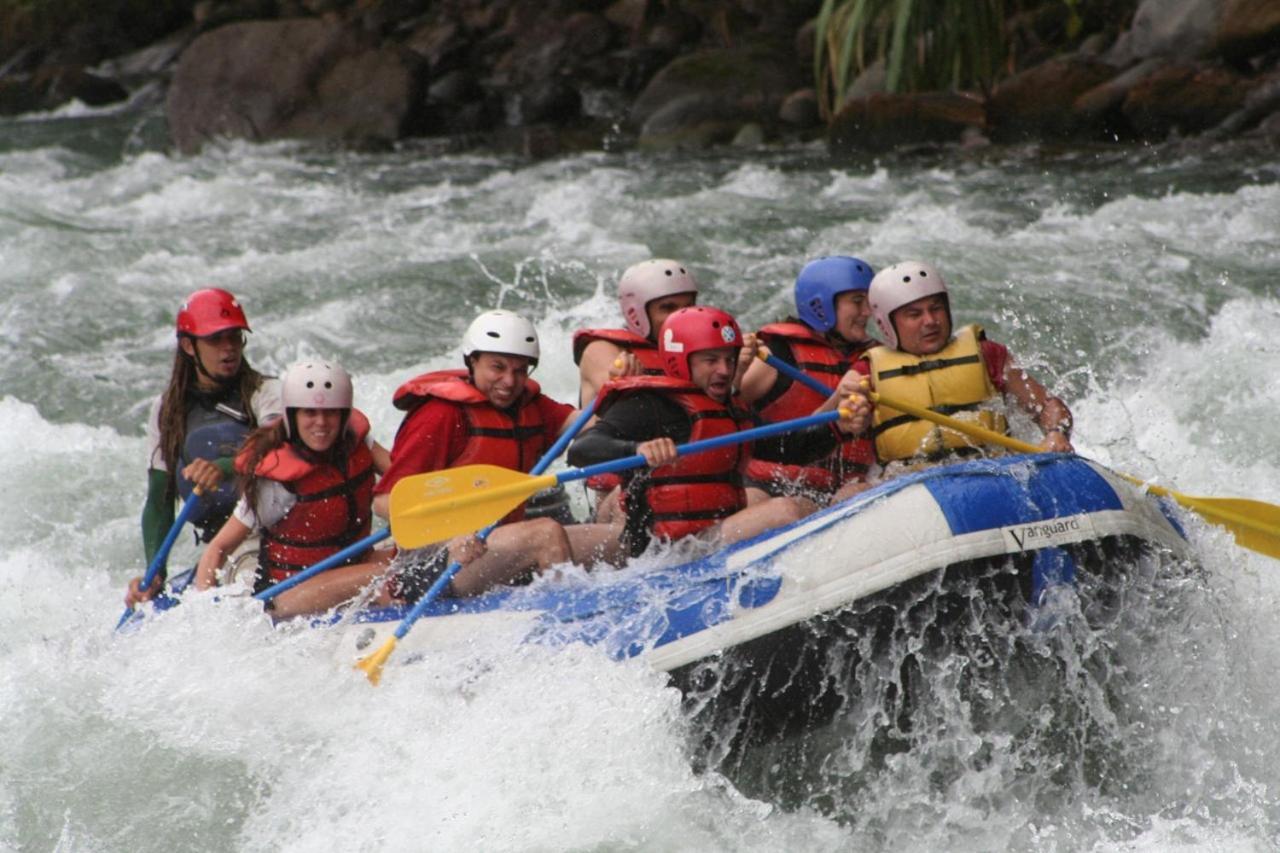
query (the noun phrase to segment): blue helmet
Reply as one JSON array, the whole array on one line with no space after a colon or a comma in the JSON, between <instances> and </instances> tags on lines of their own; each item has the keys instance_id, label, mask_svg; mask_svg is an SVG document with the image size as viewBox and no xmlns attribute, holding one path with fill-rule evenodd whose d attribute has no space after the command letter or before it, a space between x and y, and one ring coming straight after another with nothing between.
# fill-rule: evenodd
<instances>
[{"instance_id":1,"label":"blue helmet","mask_svg":"<svg viewBox=\"0 0 1280 853\"><path fill-rule=\"evenodd\" d=\"M817 332L824 333L830 331L835 323L835 296L841 292L869 289L874 272L870 265L857 258L846 256L829 256L809 261L801 271L796 280L794 290L795 304L799 318Z\"/></svg>"}]
</instances>

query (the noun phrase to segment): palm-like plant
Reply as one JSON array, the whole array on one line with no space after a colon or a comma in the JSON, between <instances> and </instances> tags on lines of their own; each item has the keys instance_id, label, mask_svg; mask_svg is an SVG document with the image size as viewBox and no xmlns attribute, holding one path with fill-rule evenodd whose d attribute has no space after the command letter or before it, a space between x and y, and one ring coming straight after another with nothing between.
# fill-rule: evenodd
<instances>
[{"instance_id":1,"label":"palm-like plant","mask_svg":"<svg viewBox=\"0 0 1280 853\"><path fill-rule=\"evenodd\" d=\"M1005 0L824 0L817 20L815 66L817 88L823 113L829 118L843 101L846 90L855 77L878 59L884 60L887 91L955 89L976 86L986 88L1006 59L1004 34Z\"/></svg>"}]
</instances>

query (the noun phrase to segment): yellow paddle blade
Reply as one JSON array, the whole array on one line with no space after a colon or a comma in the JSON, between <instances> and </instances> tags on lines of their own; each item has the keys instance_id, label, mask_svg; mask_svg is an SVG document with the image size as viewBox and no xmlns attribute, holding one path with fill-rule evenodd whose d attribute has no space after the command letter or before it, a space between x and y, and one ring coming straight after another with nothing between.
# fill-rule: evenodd
<instances>
[{"instance_id":1,"label":"yellow paddle blade","mask_svg":"<svg viewBox=\"0 0 1280 853\"><path fill-rule=\"evenodd\" d=\"M499 520L533 494L558 482L554 474L535 476L493 465L472 465L402 478L393 488L390 497L390 518L392 533L399 547L411 549L447 540L459 535L471 533Z\"/></svg>"},{"instance_id":2,"label":"yellow paddle blade","mask_svg":"<svg viewBox=\"0 0 1280 853\"><path fill-rule=\"evenodd\" d=\"M397 640L396 636L392 636L374 653L362 659L355 664L355 668L364 671L370 683L374 686L379 685L383 667L397 645Z\"/></svg>"},{"instance_id":3,"label":"yellow paddle blade","mask_svg":"<svg viewBox=\"0 0 1280 853\"><path fill-rule=\"evenodd\" d=\"M1183 506L1198 513L1209 522L1227 528L1240 546L1274 558L1280 558L1280 506L1246 498L1221 498L1190 496L1146 482L1127 474L1119 473L1121 477L1157 495L1170 497ZM994 431L871 391L870 396L874 402L882 402L887 406L950 428L986 442L1024 453L1040 453L1040 448Z\"/></svg>"},{"instance_id":4,"label":"yellow paddle blade","mask_svg":"<svg viewBox=\"0 0 1280 853\"><path fill-rule=\"evenodd\" d=\"M1256 500L1240 498L1219 498L1187 495L1155 485L1143 483L1135 478L1121 474L1129 481L1144 486L1154 494L1171 497L1181 505L1200 514L1206 521L1226 528L1231 532L1237 545L1280 560L1280 506Z\"/></svg>"}]
</instances>

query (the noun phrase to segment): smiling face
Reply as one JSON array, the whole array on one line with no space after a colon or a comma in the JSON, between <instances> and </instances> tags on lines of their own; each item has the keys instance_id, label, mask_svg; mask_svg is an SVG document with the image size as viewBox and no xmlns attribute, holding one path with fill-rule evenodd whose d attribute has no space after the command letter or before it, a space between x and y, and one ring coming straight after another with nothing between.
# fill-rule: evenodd
<instances>
[{"instance_id":1,"label":"smiling face","mask_svg":"<svg viewBox=\"0 0 1280 853\"><path fill-rule=\"evenodd\" d=\"M951 326L946 296L935 294L911 302L895 310L890 317L898 336L898 349L914 355L930 355L938 352L946 346L951 337Z\"/></svg>"},{"instance_id":2,"label":"smiling face","mask_svg":"<svg viewBox=\"0 0 1280 853\"><path fill-rule=\"evenodd\" d=\"M309 449L317 453L325 453L337 442L341 426L342 409L331 409L301 408L296 411L296 423L298 436Z\"/></svg>"},{"instance_id":3,"label":"smiling face","mask_svg":"<svg viewBox=\"0 0 1280 853\"><path fill-rule=\"evenodd\" d=\"M867 291L855 290L838 293L834 299L835 311L835 321L831 331L846 342L856 343L868 340L866 326L871 314Z\"/></svg>"},{"instance_id":4,"label":"smiling face","mask_svg":"<svg viewBox=\"0 0 1280 853\"><path fill-rule=\"evenodd\" d=\"M245 343L244 332L238 329L230 329L200 339L187 336L180 337L180 346L186 354L197 359L204 371L197 370L197 384L206 390L210 390L220 384L231 380L238 374L243 360L243 351Z\"/></svg>"},{"instance_id":5,"label":"smiling face","mask_svg":"<svg viewBox=\"0 0 1280 853\"><path fill-rule=\"evenodd\" d=\"M651 338L656 341L658 331L668 316L678 310L695 304L697 296L696 292L687 292L668 295L648 302L645 307L649 320L651 332Z\"/></svg>"},{"instance_id":6,"label":"smiling face","mask_svg":"<svg viewBox=\"0 0 1280 853\"><path fill-rule=\"evenodd\" d=\"M732 394L732 384L736 370L739 351L735 346L698 351L687 356L691 382L713 399L722 403L727 402Z\"/></svg>"},{"instance_id":7,"label":"smiling face","mask_svg":"<svg viewBox=\"0 0 1280 853\"><path fill-rule=\"evenodd\" d=\"M500 409L507 409L519 400L527 383L530 366L529 359L519 356L496 353L488 353L480 352L471 357L472 381L477 390L484 394L492 405Z\"/></svg>"}]
</instances>

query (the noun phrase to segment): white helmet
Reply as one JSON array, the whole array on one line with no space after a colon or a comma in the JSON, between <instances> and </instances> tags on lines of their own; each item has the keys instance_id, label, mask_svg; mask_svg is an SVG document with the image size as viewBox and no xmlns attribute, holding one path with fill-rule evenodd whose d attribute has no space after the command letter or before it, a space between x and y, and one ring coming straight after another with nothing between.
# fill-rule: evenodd
<instances>
[{"instance_id":1,"label":"white helmet","mask_svg":"<svg viewBox=\"0 0 1280 853\"><path fill-rule=\"evenodd\" d=\"M532 323L510 311L495 309L479 315L469 326L462 339L463 356L469 358L476 353L486 352L518 356L529 358L531 366L537 365L540 351L537 333Z\"/></svg>"},{"instance_id":2,"label":"white helmet","mask_svg":"<svg viewBox=\"0 0 1280 853\"><path fill-rule=\"evenodd\" d=\"M287 369L282 381L282 400L285 408L348 409L352 407L353 387L349 374L338 364L319 361L305 361L294 364Z\"/></svg>"},{"instance_id":3,"label":"white helmet","mask_svg":"<svg viewBox=\"0 0 1280 853\"><path fill-rule=\"evenodd\" d=\"M697 293L698 287L691 273L679 262L667 259L651 259L631 266L623 274L618 284L618 296L623 316L628 329L641 337L649 337L652 331L646 308L649 302L667 296L683 293Z\"/></svg>"},{"instance_id":4,"label":"white helmet","mask_svg":"<svg viewBox=\"0 0 1280 853\"><path fill-rule=\"evenodd\" d=\"M286 435L291 437L293 429L293 418L291 410L308 408L317 409L351 409L353 400L353 386L349 375L340 365L317 361L307 361L294 364L287 369L282 380L282 401L286 411L284 422Z\"/></svg>"},{"instance_id":5,"label":"white helmet","mask_svg":"<svg viewBox=\"0 0 1280 853\"><path fill-rule=\"evenodd\" d=\"M892 313L900 307L925 297L937 294L947 295L947 287L940 273L932 265L917 261L904 261L885 268L875 275L870 284L868 297L872 314L888 346L894 349L898 348L898 336L891 319ZM948 299L948 319L950 322L950 308Z\"/></svg>"}]
</instances>

